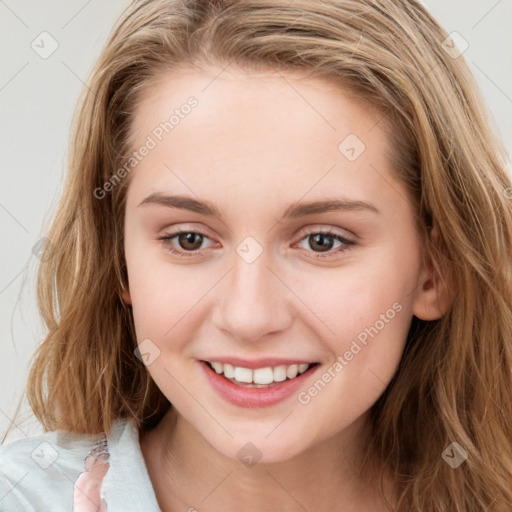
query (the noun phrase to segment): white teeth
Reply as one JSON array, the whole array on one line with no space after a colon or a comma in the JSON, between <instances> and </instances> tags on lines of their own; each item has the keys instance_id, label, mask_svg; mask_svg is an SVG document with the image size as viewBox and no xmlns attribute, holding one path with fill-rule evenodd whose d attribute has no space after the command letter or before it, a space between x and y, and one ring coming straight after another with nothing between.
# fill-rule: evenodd
<instances>
[{"instance_id":1,"label":"white teeth","mask_svg":"<svg viewBox=\"0 0 512 512\"><path fill-rule=\"evenodd\" d=\"M234 367L232 364L209 361L213 369L217 374L224 374L224 377L235 380L241 383L263 385L271 384L273 382L281 382L287 379L292 379L305 372L311 366L308 363L287 365L281 365L274 367L266 367L254 369L255 370L241 367Z\"/></svg>"},{"instance_id":2,"label":"white teeth","mask_svg":"<svg viewBox=\"0 0 512 512\"><path fill-rule=\"evenodd\" d=\"M302 365L298 365L298 373L301 374L305 372L309 365L307 364L300 364Z\"/></svg>"},{"instance_id":3,"label":"white teeth","mask_svg":"<svg viewBox=\"0 0 512 512\"><path fill-rule=\"evenodd\" d=\"M253 379L253 371L250 369L239 367L235 367L234 370L234 379L240 382L251 383Z\"/></svg>"},{"instance_id":4,"label":"white teeth","mask_svg":"<svg viewBox=\"0 0 512 512\"><path fill-rule=\"evenodd\" d=\"M280 382L286 380L287 374L287 370L286 366L282 365L278 366L273 369L273 380L277 382Z\"/></svg>"},{"instance_id":5,"label":"white teeth","mask_svg":"<svg viewBox=\"0 0 512 512\"><path fill-rule=\"evenodd\" d=\"M228 378L234 378L235 374L234 373L234 368L232 365L228 364L223 364L223 372L225 377Z\"/></svg>"},{"instance_id":6,"label":"white teeth","mask_svg":"<svg viewBox=\"0 0 512 512\"><path fill-rule=\"evenodd\" d=\"M271 367L266 367L264 368L258 368L253 371L253 382L256 384L268 384L272 383L274 379L273 375L273 371Z\"/></svg>"},{"instance_id":7,"label":"white teeth","mask_svg":"<svg viewBox=\"0 0 512 512\"><path fill-rule=\"evenodd\" d=\"M223 372L223 365L220 363L216 362L212 362L213 369L219 374Z\"/></svg>"},{"instance_id":8,"label":"white teeth","mask_svg":"<svg viewBox=\"0 0 512 512\"><path fill-rule=\"evenodd\" d=\"M297 376L298 370L298 365L290 365L287 369L286 374L289 379L291 379Z\"/></svg>"}]
</instances>

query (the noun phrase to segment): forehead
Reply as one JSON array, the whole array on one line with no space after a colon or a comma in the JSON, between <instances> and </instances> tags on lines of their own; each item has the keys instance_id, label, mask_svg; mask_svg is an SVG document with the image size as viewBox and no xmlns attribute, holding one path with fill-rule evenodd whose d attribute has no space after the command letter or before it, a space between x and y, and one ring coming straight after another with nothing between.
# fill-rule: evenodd
<instances>
[{"instance_id":1,"label":"forehead","mask_svg":"<svg viewBox=\"0 0 512 512\"><path fill-rule=\"evenodd\" d=\"M265 191L272 187L276 190L291 189L294 194L316 188L320 180L324 191L343 185L348 190L364 180L377 191L382 185L382 176L390 172L388 155L391 150L382 117L376 110L360 102L332 81L298 72L268 71L246 71L230 67L228 71L217 68L200 71L186 68L165 73L141 93L131 129L132 150L137 150L150 136L156 145L131 173L130 180L150 193L159 185L167 186L182 174L190 185L201 186L204 193L214 183L222 183L225 188L251 190L253 194L258 192L258 182ZM192 97L196 106L184 108Z\"/></svg>"},{"instance_id":2,"label":"forehead","mask_svg":"<svg viewBox=\"0 0 512 512\"><path fill-rule=\"evenodd\" d=\"M310 71L269 69L254 71L231 66L224 69L211 66L201 70L184 67L174 69L166 73L161 73L148 85L141 92L136 106L132 133L136 134L142 128L150 128L144 123L165 120L191 97L196 98L200 107L194 111L195 117L226 123L232 120L241 120L237 113L251 114L255 118L271 120L278 119L283 124L288 118L292 124L294 119L308 120L313 128L323 125L333 131L343 127L338 126L341 119L350 120L346 127L360 127L362 132L365 124L371 123L373 128L376 117L385 120L376 107L358 97L341 83L324 77L312 76Z\"/></svg>"}]
</instances>

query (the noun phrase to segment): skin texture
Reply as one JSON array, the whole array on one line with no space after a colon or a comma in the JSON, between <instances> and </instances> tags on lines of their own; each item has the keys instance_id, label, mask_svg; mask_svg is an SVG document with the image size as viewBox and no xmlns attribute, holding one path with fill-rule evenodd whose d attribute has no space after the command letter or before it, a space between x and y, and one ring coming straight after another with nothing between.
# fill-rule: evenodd
<instances>
[{"instance_id":1,"label":"skin texture","mask_svg":"<svg viewBox=\"0 0 512 512\"><path fill-rule=\"evenodd\" d=\"M429 266L422 267L414 213L405 188L393 178L386 154L390 146L380 119L329 82L289 72L251 72L231 67L200 72L186 69L170 73L144 91L132 128L134 150L140 147L155 128L192 95L199 104L172 129L130 173L125 216L125 249L129 283L123 299L132 306L138 342L148 339L159 352L148 367L151 376L175 408L140 442L161 510L269 510L279 504L279 511L385 510L377 498L371 472L358 470L359 441L369 410L386 387L398 367L413 314L427 321L441 317L447 303ZM250 409L229 404L210 387L197 362L217 356L258 357L294 357L322 363L313 382L350 348L356 336L374 324L397 302L401 308L331 381L304 406L295 395L271 407ZM296 202L343 198L371 203L380 213L362 209L321 213L293 219L281 218L287 206ZM154 192L185 195L212 202L222 212L222 220L194 212L140 202ZM324 252L310 235L329 230L356 243L340 253L341 242L327 237L331 258L314 258ZM352 162L337 147L351 133L365 144L365 150ZM236 251L247 236L253 237L262 249L260 256L249 264ZM262 453L258 464L247 468L236 454L249 441ZM206 237L180 246L178 237L163 242L158 238L183 230L205 233ZM172 249L200 253L182 257L168 251ZM310 378L301 389L306 391L313 383Z\"/></svg>"},{"instance_id":2,"label":"skin texture","mask_svg":"<svg viewBox=\"0 0 512 512\"><path fill-rule=\"evenodd\" d=\"M93 452L86 458L84 471L80 474L73 487L73 512L107 512L107 503L100 497L101 484L109 468L108 457L109 459L109 453L101 453L97 454Z\"/></svg>"}]
</instances>

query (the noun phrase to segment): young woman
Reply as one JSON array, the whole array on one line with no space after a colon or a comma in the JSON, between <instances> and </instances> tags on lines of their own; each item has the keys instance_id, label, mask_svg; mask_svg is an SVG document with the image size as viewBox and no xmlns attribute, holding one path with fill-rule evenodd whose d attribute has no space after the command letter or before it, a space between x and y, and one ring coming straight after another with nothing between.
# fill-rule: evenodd
<instances>
[{"instance_id":1,"label":"young woman","mask_svg":"<svg viewBox=\"0 0 512 512\"><path fill-rule=\"evenodd\" d=\"M66 187L43 254L38 286L41 311L49 332L36 353L26 392L45 434L7 444L0 448L0 510L215 511L287 511L506 512L512 507L512 259L512 182L506 171L506 153L489 127L486 109L469 69L446 32L419 2L402 0L240 1L145 0L132 2L114 29L90 77L75 119Z\"/></svg>"}]
</instances>

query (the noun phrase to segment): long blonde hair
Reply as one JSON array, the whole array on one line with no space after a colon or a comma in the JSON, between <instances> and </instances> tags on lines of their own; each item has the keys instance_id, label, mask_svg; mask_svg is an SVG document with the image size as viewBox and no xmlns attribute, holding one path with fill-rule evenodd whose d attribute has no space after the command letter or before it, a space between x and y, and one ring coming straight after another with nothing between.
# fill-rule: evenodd
<instances>
[{"instance_id":1,"label":"long blonde hair","mask_svg":"<svg viewBox=\"0 0 512 512\"><path fill-rule=\"evenodd\" d=\"M63 429L83 433L109 432L115 418L134 418L141 432L151 429L171 406L133 351L137 345L131 310L122 300L121 291L128 284L123 252L124 201L128 179L124 179L101 199L95 194L130 157L130 126L141 91L161 74L187 66L211 65L310 71L313 76L327 78L380 112L393 138L393 162L397 176L408 188L414 201L424 250L442 277L450 267L458 292L445 316L429 323L414 317L400 366L390 385L372 408L368 451L379 455L397 480L397 511L453 512L511 511L512 502L512 184L506 170L506 152L490 128L485 103L463 57L451 53L448 34L417 0L242 0L238 1L142 0L131 3L114 28L88 80L75 115L69 154L69 168L62 199L49 233L38 276L38 307L49 332L34 356L27 387L28 403L45 430ZM442 459L442 452L454 441L467 450L468 458L455 470ZM440 242L433 245L428 234L435 225Z\"/></svg>"}]
</instances>

